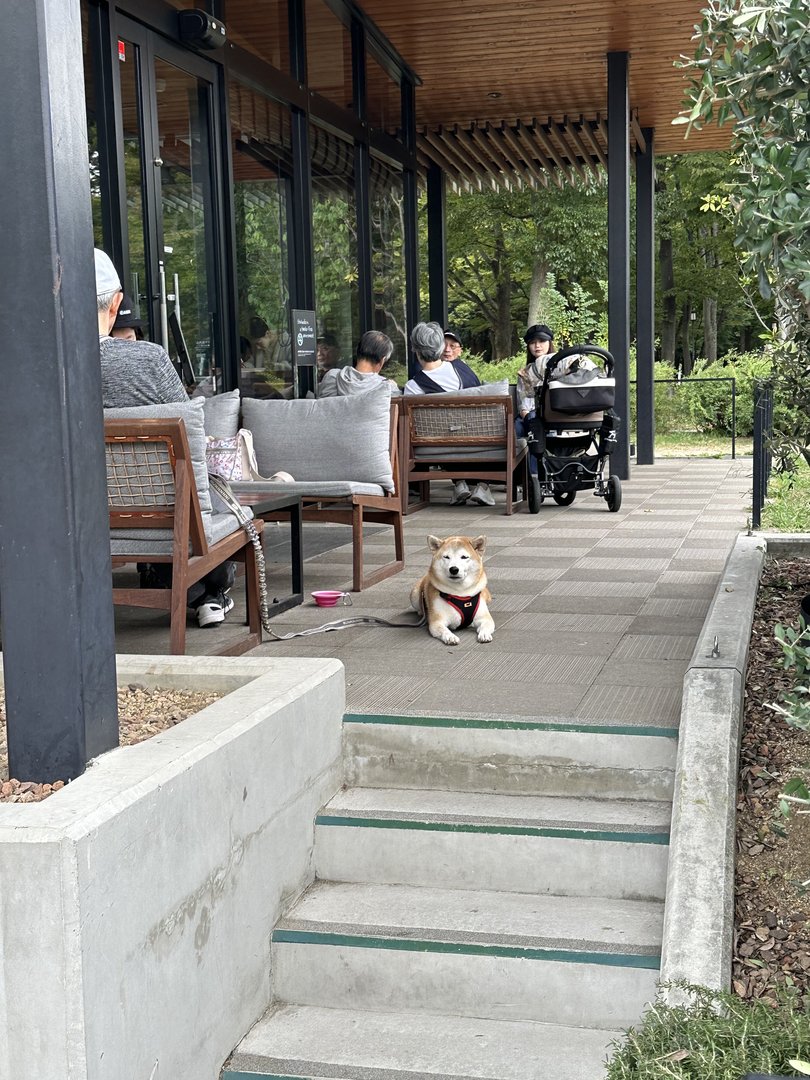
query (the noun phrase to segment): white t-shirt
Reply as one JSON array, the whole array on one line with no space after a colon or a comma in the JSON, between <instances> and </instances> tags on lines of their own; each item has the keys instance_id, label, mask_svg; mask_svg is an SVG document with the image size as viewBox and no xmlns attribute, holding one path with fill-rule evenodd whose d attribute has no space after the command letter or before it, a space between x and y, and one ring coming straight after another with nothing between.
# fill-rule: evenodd
<instances>
[{"instance_id":1,"label":"white t-shirt","mask_svg":"<svg viewBox=\"0 0 810 1080\"><path fill-rule=\"evenodd\" d=\"M443 361L440 367L424 373L440 387L445 392L454 392L462 389L462 379L451 363ZM404 388L404 395L423 395L426 391L412 378L406 384Z\"/></svg>"}]
</instances>

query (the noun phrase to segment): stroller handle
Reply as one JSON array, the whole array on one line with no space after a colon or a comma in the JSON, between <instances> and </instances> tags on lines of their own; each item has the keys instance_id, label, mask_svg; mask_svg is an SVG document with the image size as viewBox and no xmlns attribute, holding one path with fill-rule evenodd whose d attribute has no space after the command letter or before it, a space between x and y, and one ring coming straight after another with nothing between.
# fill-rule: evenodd
<instances>
[{"instance_id":1,"label":"stroller handle","mask_svg":"<svg viewBox=\"0 0 810 1080\"><path fill-rule=\"evenodd\" d=\"M612 375L615 364L612 354L607 350L597 346L589 344L579 344L565 348L553 355L552 362L548 370L550 375L556 367L559 362L573 355L582 355L593 354L599 356L604 362L605 371L608 376Z\"/></svg>"}]
</instances>

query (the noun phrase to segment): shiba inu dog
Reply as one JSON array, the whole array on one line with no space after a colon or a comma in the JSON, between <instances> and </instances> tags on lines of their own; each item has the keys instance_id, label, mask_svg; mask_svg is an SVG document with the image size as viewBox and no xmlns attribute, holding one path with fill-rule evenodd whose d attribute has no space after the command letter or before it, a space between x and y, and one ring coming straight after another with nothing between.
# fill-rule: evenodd
<instances>
[{"instance_id":1,"label":"shiba inu dog","mask_svg":"<svg viewBox=\"0 0 810 1080\"><path fill-rule=\"evenodd\" d=\"M483 563L486 541L485 535L476 537L452 536L443 540L431 535L427 537L429 548L433 554L429 571L413 588L410 595L411 606L417 611L425 614L430 634L447 645L457 645L460 639L451 631L472 625L476 630L479 643L493 641L494 623L487 604L491 599Z\"/></svg>"}]
</instances>

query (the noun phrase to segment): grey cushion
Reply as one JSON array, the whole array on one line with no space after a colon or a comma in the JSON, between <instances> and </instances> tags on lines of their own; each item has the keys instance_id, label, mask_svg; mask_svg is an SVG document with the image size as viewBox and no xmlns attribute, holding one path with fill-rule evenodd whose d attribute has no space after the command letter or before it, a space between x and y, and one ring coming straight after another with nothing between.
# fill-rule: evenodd
<instances>
[{"instance_id":1,"label":"grey cushion","mask_svg":"<svg viewBox=\"0 0 810 1080\"><path fill-rule=\"evenodd\" d=\"M246 491L251 492L260 491L269 495L282 495L287 494L307 496L342 497L353 495L366 495L383 496L387 492L381 485L346 481L308 481L291 483L277 482L240 482L231 482L231 487L235 492Z\"/></svg>"},{"instance_id":2,"label":"grey cushion","mask_svg":"<svg viewBox=\"0 0 810 1080\"><path fill-rule=\"evenodd\" d=\"M204 422L205 432L207 436L219 439L230 438L237 434L239 428L240 394L239 389L209 397L203 397Z\"/></svg>"},{"instance_id":3,"label":"grey cushion","mask_svg":"<svg viewBox=\"0 0 810 1080\"><path fill-rule=\"evenodd\" d=\"M167 529L116 529L111 531L111 554L115 556L131 555L139 557L145 555L172 554L172 531ZM209 544L213 545L242 527L235 516L230 512L222 514L213 514L210 518L210 531ZM252 511L246 508L249 516L253 516Z\"/></svg>"},{"instance_id":4,"label":"grey cushion","mask_svg":"<svg viewBox=\"0 0 810 1080\"><path fill-rule=\"evenodd\" d=\"M252 432L259 471L266 476L280 470L289 472L296 480L306 482L341 481L378 485L390 491L394 488L389 451L390 394L384 383L361 395L314 400L263 400L246 398L242 404L244 426Z\"/></svg>"},{"instance_id":5,"label":"grey cushion","mask_svg":"<svg viewBox=\"0 0 810 1080\"><path fill-rule=\"evenodd\" d=\"M489 383L485 383L479 386L465 388L442 396L452 398L464 396L476 397L483 396L505 396L509 395L509 383L507 378L500 381Z\"/></svg>"},{"instance_id":6,"label":"grey cushion","mask_svg":"<svg viewBox=\"0 0 810 1080\"><path fill-rule=\"evenodd\" d=\"M105 419L128 419L179 418L183 419L190 450L193 469L206 537L211 543L210 526L212 506L209 488L206 455L206 436L204 426L204 399L199 398L183 403L177 403L121 408L109 408L104 411Z\"/></svg>"},{"instance_id":7,"label":"grey cushion","mask_svg":"<svg viewBox=\"0 0 810 1080\"><path fill-rule=\"evenodd\" d=\"M478 459L496 461L506 461L506 449L478 445L474 446L445 447L441 446L433 447L414 447L414 459L442 459L446 458L451 460L462 459ZM527 440L523 438L515 438L515 450L516 456L527 444Z\"/></svg>"}]
</instances>

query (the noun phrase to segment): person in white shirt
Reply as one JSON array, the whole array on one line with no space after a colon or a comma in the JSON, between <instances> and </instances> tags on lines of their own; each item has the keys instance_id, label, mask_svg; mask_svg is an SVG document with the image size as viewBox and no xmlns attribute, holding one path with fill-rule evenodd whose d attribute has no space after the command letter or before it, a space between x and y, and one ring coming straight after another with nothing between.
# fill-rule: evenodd
<instances>
[{"instance_id":1,"label":"person in white shirt","mask_svg":"<svg viewBox=\"0 0 810 1080\"><path fill-rule=\"evenodd\" d=\"M404 392L405 396L453 392L481 385L480 381L470 367L459 359L444 360L443 355L446 347L444 330L437 322L417 323L411 334L411 344L420 366L420 372L405 384ZM455 480L451 505L458 505L469 500L477 505L494 506L495 502L487 483L478 482L471 491L465 480Z\"/></svg>"}]
</instances>

